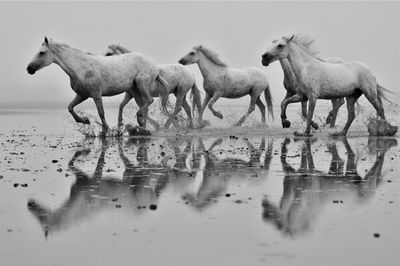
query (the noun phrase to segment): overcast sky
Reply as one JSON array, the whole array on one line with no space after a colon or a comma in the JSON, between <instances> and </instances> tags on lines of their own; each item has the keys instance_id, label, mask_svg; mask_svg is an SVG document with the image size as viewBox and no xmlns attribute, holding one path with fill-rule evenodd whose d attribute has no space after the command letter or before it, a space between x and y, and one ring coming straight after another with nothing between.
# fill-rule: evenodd
<instances>
[{"instance_id":1,"label":"overcast sky","mask_svg":"<svg viewBox=\"0 0 400 266\"><path fill-rule=\"evenodd\" d=\"M74 96L67 76L58 66L54 65L41 70L33 76L27 74L26 66L38 50L45 35L57 41L65 42L75 48L94 53L102 53L109 43L119 43L132 50L143 52L159 63L175 63L195 45L203 44L220 54L221 59L233 67L255 66L262 68L269 77L275 102L281 102L285 92L282 85L283 75L279 63L275 63L266 68L261 65L261 56L273 39L296 32L305 33L315 37L321 50L321 57L339 57L349 61L356 60L366 63L377 77L378 82L389 89L400 92L400 3L392 2L355 2L351 3L339 2L192 2L119 2L53 3L49 2L9 3L0 2L0 49L1 53L0 68L0 102L29 101L40 101L69 102ZM196 65L189 68L195 73L200 87L202 88L202 79Z\"/></svg>"}]
</instances>

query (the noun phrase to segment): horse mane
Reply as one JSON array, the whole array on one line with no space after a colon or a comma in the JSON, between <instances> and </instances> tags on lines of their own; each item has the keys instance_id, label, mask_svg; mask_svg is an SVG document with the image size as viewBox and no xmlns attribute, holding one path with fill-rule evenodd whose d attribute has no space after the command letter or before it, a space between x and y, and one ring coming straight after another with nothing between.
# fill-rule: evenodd
<instances>
[{"instance_id":1,"label":"horse mane","mask_svg":"<svg viewBox=\"0 0 400 266\"><path fill-rule=\"evenodd\" d=\"M315 44L315 39L307 35L303 34L295 34L291 42L292 42L299 46L299 47L310 55L314 57L320 52L320 50Z\"/></svg>"},{"instance_id":2,"label":"horse mane","mask_svg":"<svg viewBox=\"0 0 400 266\"><path fill-rule=\"evenodd\" d=\"M124 47L119 44L111 44L107 47L110 49L114 52L118 52L119 51L121 53L127 53L131 52L131 51Z\"/></svg>"},{"instance_id":3,"label":"horse mane","mask_svg":"<svg viewBox=\"0 0 400 266\"><path fill-rule=\"evenodd\" d=\"M93 55L92 53L86 52L83 51L76 48L74 48L69 45L65 43L58 42L56 41L50 40L48 47L49 49L53 49L57 51L60 51L60 49L65 48L75 51L82 54L89 55Z\"/></svg>"},{"instance_id":4,"label":"horse mane","mask_svg":"<svg viewBox=\"0 0 400 266\"><path fill-rule=\"evenodd\" d=\"M202 45L200 45L195 47L196 49L201 51L210 61L219 66L225 67L229 66L226 63L222 62L217 53Z\"/></svg>"}]
</instances>

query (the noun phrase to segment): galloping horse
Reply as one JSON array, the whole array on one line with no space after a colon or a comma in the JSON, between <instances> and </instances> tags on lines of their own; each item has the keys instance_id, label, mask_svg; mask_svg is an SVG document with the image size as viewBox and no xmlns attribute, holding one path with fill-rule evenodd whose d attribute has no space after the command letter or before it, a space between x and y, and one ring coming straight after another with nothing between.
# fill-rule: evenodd
<instances>
[{"instance_id":1,"label":"galloping horse","mask_svg":"<svg viewBox=\"0 0 400 266\"><path fill-rule=\"evenodd\" d=\"M166 122L165 127L168 128L170 124L179 112L182 106L187 114L189 121L189 126L193 128L193 123L192 114L194 115L194 109L197 108L199 114L200 113L201 107L201 99L200 92L197 87L194 75L185 67L179 64L169 64L165 65L159 65L159 66L163 74L163 78L169 83L167 88L169 94L173 93L176 98L175 108L173 113ZM104 55L107 56L129 53L129 50L119 45L111 44L108 48ZM119 112L119 120L122 121L122 112L125 105L131 100L132 96L127 92L123 101L121 104ZM186 100L186 95L190 89L192 91L192 113ZM159 92L155 90L150 92L153 97L159 97ZM159 124L152 119L148 118L151 123L157 128ZM165 108L166 102L162 103Z\"/></svg>"},{"instance_id":2,"label":"galloping horse","mask_svg":"<svg viewBox=\"0 0 400 266\"><path fill-rule=\"evenodd\" d=\"M304 133L299 133L295 132L295 135L302 136L310 136L310 128L313 114L317 99L334 99L346 97L348 113L348 119L346 124L341 132L334 133L334 135L346 135L351 124L355 117L355 113L354 106L358 98L363 94L374 107L381 118L385 120L384 110L382 102L382 98L388 100L384 93L387 90L377 84L376 80L367 66L358 62L332 63L328 62L316 57L316 51L314 45L314 40L306 36L296 34L290 37L283 37L279 40L273 43L262 56L262 65L267 66L272 62L281 59L287 58L294 73L300 84L299 89L295 94L289 98L289 102L309 101L309 105L307 117L307 126Z\"/></svg>"},{"instance_id":3,"label":"galloping horse","mask_svg":"<svg viewBox=\"0 0 400 266\"><path fill-rule=\"evenodd\" d=\"M287 58L281 58L279 59L284 75L284 79L283 83L285 88L287 92L285 97L281 103L281 116L282 124L283 128L289 128L291 124L287 119L286 112L287 105L289 104L289 100L291 96L295 95L297 91L300 91L299 87L300 85L293 71ZM326 119L326 124L330 123L330 127L333 128L335 125L337 114L339 109L344 103L344 99L342 98L335 99L331 99L332 105L332 109L328 115ZM302 115L304 119L307 119L307 101L301 101ZM332 63L343 63L344 61L338 58L330 58L325 61ZM318 129L318 124L311 120L311 125L314 129ZM277 40L273 41L277 43Z\"/></svg>"},{"instance_id":4,"label":"galloping horse","mask_svg":"<svg viewBox=\"0 0 400 266\"><path fill-rule=\"evenodd\" d=\"M222 119L223 115L219 112L214 110L213 105L220 97L229 98L240 98L249 94L251 98L249 107L247 113L234 125L240 126L255 108L255 103L259 107L262 117L262 123L265 123L265 106L259 97L263 91L268 108L269 113L273 118L272 99L267 78L263 72L256 68L244 68L240 69L230 68L220 60L216 53L201 45L193 47L191 51L179 60L179 63L185 65L197 63L204 79L203 86L206 92L206 95L202 106L200 120L207 104L209 108L216 117Z\"/></svg>"},{"instance_id":5,"label":"galloping horse","mask_svg":"<svg viewBox=\"0 0 400 266\"><path fill-rule=\"evenodd\" d=\"M77 123L90 124L88 117L81 117L76 114L73 108L90 97L94 100L102 123L103 135L107 132L109 128L105 120L102 100L102 96L112 96L127 92L134 96L140 108L137 114L137 122L141 127L145 127L149 105L154 101L150 93L150 89L154 87L158 87L163 97L168 97L166 90L168 84L160 75L160 69L151 59L140 53L131 53L117 57L108 57L92 55L73 48L65 44L49 40L46 37L39 51L28 65L27 70L29 74L33 74L37 71L53 63L57 64L70 76L71 87L77 94L67 108ZM164 86L158 86L159 82Z\"/></svg>"}]
</instances>

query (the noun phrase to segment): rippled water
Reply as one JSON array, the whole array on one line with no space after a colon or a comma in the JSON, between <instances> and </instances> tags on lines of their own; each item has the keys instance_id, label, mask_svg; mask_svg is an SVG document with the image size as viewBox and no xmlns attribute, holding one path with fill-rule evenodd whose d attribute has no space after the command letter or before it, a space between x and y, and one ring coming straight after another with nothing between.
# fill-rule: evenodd
<instances>
[{"instance_id":1,"label":"rippled water","mask_svg":"<svg viewBox=\"0 0 400 266\"><path fill-rule=\"evenodd\" d=\"M354 132L347 138L334 139L318 133L311 139L296 139L292 137L293 129L281 130L278 122L267 127L261 126L238 128L214 128L197 131L162 131L149 138L84 138L67 120L65 110L39 111L14 110L14 113L0 113L0 143L2 151L0 159L0 265L285 265L399 265L398 249L400 242L400 179L399 138L368 138L365 134L358 138Z\"/></svg>"}]
</instances>

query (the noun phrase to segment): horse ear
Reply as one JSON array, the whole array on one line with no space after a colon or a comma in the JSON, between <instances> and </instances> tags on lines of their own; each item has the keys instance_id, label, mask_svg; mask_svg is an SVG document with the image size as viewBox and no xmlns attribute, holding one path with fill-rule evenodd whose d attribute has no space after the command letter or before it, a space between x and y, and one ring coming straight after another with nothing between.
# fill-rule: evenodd
<instances>
[{"instance_id":1,"label":"horse ear","mask_svg":"<svg viewBox=\"0 0 400 266\"><path fill-rule=\"evenodd\" d=\"M48 40L46 36L44 41L47 46L48 44Z\"/></svg>"},{"instance_id":2,"label":"horse ear","mask_svg":"<svg viewBox=\"0 0 400 266\"><path fill-rule=\"evenodd\" d=\"M288 42L292 41L295 35L293 34L291 37L285 36L281 38L286 41L287 42Z\"/></svg>"}]
</instances>

